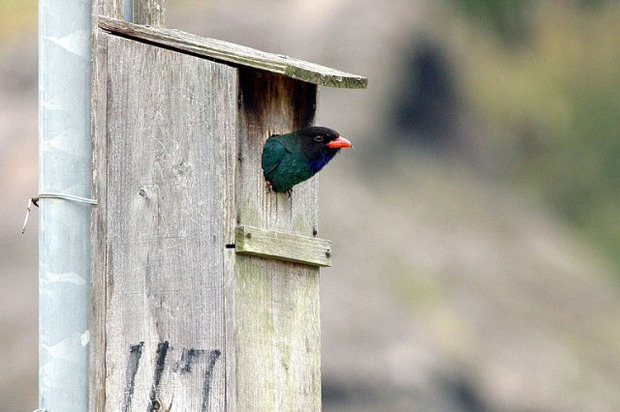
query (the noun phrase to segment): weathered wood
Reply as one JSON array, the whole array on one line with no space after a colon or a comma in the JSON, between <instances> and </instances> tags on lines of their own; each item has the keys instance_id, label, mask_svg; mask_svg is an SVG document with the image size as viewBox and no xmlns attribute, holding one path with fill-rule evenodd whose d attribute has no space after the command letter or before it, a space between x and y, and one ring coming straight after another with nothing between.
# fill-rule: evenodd
<instances>
[{"instance_id":1,"label":"weathered wood","mask_svg":"<svg viewBox=\"0 0 620 412\"><path fill-rule=\"evenodd\" d=\"M106 275L107 251L107 232L106 228L107 204L100 201L97 207L91 208L91 303L90 326L89 399L89 410L93 412L105 412L106 378L106 297L107 279ZM93 55L91 89L92 96L91 111L92 167L92 196L96 199L106 199L107 179L107 171L106 119L107 93L106 83L107 77L107 35L100 36L100 31L97 24L98 15L93 13L92 51ZM122 2L97 0L93 0L93 10L122 16Z\"/></svg>"},{"instance_id":2,"label":"weathered wood","mask_svg":"<svg viewBox=\"0 0 620 412\"><path fill-rule=\"evenodd\" d=\"M163 27L165 24L165 0L134 0L133 6L133 19L134 23L142 25L149 25L155 27Z\"/></svg>"},{"instance_id":3,"label":"weathered wood","mask_svg":"<svg viewBox=\"0 0 620 412\"><path fill-rule=\"evenodd\" d=\"M252 411L321 411L320 360L319 266L329 264L329 242L318 239L318 175L296 186L292 196L267 191L261 168L262 147L270 134L287 132L312 124L316 107L317 86L281 74L255 69L240 61L222 65L226 59L138 36L97 32L96 80L93 86L94 192L100 203L93 215L93 306L93 370L91 383L92 411L170 410ZM152 33L173 32L132 25L123 26ZM116 21L101 17L103 27Z\"/></svg>"},{"instance_id":4,"label":"weathered wood","mask_svg":"<svg viewBox=\"0 0 620 412\"><path fill-rule=\"evenodd\" d=\"M238 411L295 411L313 412L321 410L320 362L319 268L311 266L237 254L233 287L236 376L235 403ZM241 160L237 168L237 211L239 224L310 237L317 235L318 181L315 177L295 187L291 199L285 194L267 192L261 168L261 155L264 142L271 134L291 131L311 124L315 113L316 86L276 74L245 68L240 70L239 156Z\"/></svg>"},{"instance_id":5,"label":"weathered wood","mask_svg":"<svg viewBox=\"0 0 620 412\"><path fill-rule=\"evenodd\" d=\"M257 227L306 236L315 237L318 230L318 212L316 207L318 200L318 175L295 186L291 197L284 193L267 192L266 186L261 166L262 149L267 138L273 134L282 134L311 125L314 118L316 107L315 101L317 89L315 85L297 81L283 76L248 68L240 70L240 90L241 100L239 150L243 161L239 163L237 188L238 224Z\"/></svg>"},{"instance_id":6,"label":"weathered wood","mask_svg":"<svg viewBox=\"0 0 620 412\"><path fill-rule=\"evenodd\" d=\"M231 409L240 412L275 411L319 412L321 408L320 339L319 271L317 267L237 254L235 284L236 386L236 409Z\"/></svg>"},{"instance_id":7,"label":"weathered wood","mask_svg":"<svg viewBox=\"0 0 620 412\"><path fill-rule=\"evenodd\" d=\"M123 15L123 0L92 0L93 22L96 23L99 15L108 16L108 17L122 19ZM97 28L97 24L93 24L93 28Z\"/></svg>"},{"instance_id":8,"label":"weathered wood","mask_svg":"<svg viewBox=\"0 0 620 412\"><path fill-rule=\"evenodd\" d=\"M302 263L314 266L331 266L331 241L304 236L296 235L253 227L247 226L240 226L236 228L235 249L237 253L277 259L291 262Z\"/></svg>"},{"instance_id":9,"label":"weathered wood","mask_svg":"<svg viewBox=\"0 0 620 412\"><path fill-rule=\"evenodd\" d=\"M95 125L97 182L99 207L94 219L96 242L94 272L99 298L94 301L96 316L103 316L94 323L99 335L95 350L106 352L93 357L101 368L103 359L105 373L97 372L97 383L104 387L104 394L95 388L97 410L137 411L167 409L188 411L225 410L226 347L225 318L226 268L232 267L233 251L224 247L234 239L223 223L231 220L233 206L228 198L235 176L238 74L234 68L192 56L102 33L100 62L106 62L107 71L100 70L98 102L105 101Z\"/></svg>"},{"instance_id":10,"label":"weathered wood","mask_svg":"<svg viewBox=\"0 0 620 412\"><path fill-rule=\"evenodd\" d=\"M205 38L177 30L149 27L130 23L100 15L98 27L111 32L174 49L246 67L250 67L284 75L302 81L325 86L345 88L367 88L367 78L284 56L265 52L219 40Z\"/></svg>"}]
</instances>

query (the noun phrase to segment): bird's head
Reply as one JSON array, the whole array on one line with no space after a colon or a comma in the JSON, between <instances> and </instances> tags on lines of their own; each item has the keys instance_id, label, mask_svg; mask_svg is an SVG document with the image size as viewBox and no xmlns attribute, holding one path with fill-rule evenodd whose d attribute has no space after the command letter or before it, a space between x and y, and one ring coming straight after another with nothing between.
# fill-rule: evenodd
<instances>
[{"instance_id":1,"label":"bird's head","mask_svg":"<svg viewBox=\"0 0 620 412\"><path fill-rule=\"evenodd\" d=\"M352 146L350 141L339 135L339 133L331 129L324 127L308 127L297 132L299 137L302 149L313 171L317 172L331 160L341 148L347 148Z\"/></svg>"}]
</instances>

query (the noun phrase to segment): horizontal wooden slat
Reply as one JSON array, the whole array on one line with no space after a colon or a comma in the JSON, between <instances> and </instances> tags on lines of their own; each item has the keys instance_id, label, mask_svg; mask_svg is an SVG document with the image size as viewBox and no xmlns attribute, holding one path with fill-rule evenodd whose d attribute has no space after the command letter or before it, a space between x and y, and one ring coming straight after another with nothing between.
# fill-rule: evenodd
<instances>
[{"instance_id":1,"label":"horizontal wooden slat","mask_svg":"<svg viewBox=\"0 0 620 412\"><path fill-rule=\"evenodd\" d=\"M99 27L103 30L170 48L222 61L281 74L299 80L324 86L344 88L367 88L367 78L281 55L269 53L219 40L202 37L178 30L159 28L134 24L104 16L99 16Z\"/></svg>"},{"instance_id":2,"label":"horizontal wooden slat","mask_svg":"<svg viewBox=\"0 0 620 412\"><path fill-rule=\"evenodd\" d=\"M236 252L242 254L247 254L316 266L331 266L331 241L303 236L295 235L248 226L238 226L236 229L235 248Z\"/></svg>"}]
</instances>

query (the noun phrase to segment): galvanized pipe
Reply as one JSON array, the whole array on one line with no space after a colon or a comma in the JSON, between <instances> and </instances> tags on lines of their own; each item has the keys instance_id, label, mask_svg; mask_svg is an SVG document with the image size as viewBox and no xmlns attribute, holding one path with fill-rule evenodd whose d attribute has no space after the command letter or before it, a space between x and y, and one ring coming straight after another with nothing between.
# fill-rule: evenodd
<instances>
[{"instance_id":1,"label":"galvanized pipe","mask_svg":"<svg viewBox=\"0 0 620 412\"><path fill-rule=\"evenodd\" d=\"M40 198L39 243L39 408L48 412L86 412L88 408L89 308L90 260L90 204L69 200L73 196L90 198L91 186L90 92L91 70L91 0L39 0L39 192L65 195L69 198L45 197Z\"/></svg>"},{"instance_id":2,"label":"galvanized pipe","mask_svg":"<svg viewBox=\"0 0 620 412\"><path fill-rule=\"evenodd\" d=\"M133 22L133 0L124 0L123 15L123 19L128 22Z\"/></svg>"}]
</instances>

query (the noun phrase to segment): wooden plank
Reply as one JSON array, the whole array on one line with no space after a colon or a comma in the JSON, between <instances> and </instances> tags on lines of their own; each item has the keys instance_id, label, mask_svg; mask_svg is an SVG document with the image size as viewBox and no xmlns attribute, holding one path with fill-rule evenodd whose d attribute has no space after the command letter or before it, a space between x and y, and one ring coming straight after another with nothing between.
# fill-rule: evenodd
<instances>
[{"instance_id":1,"label":"wooden plank","mask_svg":"<svg viewBox=\"0 0 620 412\"><path fill-rule=\"evenodd\" d=\"M107 272L108 256L106 219L107 221L107 203L101 202L91 209L91 302L90 327L89 392L89 410L93 412L106 412L106 377L107 373L106 358L106 308ZM98 27L98 16L104 15L116 18L123 18L123 0L92 0L92 34L91 38L92 50L91 92L92 96L91 109L92 169L92 194L95 199L107 199L107 146L106 142L107 72L107 37Z\"/></svg>"},{"instance_id":2,"label":"wooden plank","mask_svg":"<svg viewBox=\"0 0 620 412\"><path fill-rule=\"evenodd\" d=\"M219 40L205 38L177 30L149 27L130 23L100 15L99 22L99 27L110 32L160 45L177 50L241 66L254 68L284 75L302 81L325 86L344 88L367 88L367 78L281 55L269 53Z\"/></svg>"},{"instance_id":3,"label":"wooden plank","mask_svg":"<svg viewBox=\"0 0 620 412\"><path fill-rule=\"evenodd\" d=\"M282 134L305 127L312 124L316 108L315 103L317 87L312 84L301 82L279 75L252 69L240 70L240 89L241 100L239 154L242 160L238 166L237 214L239 224L306 236L315 237L318 232L318 175L295 186L290 197L284 193L268 192L261 167L262 150L265 142L271 134Z\"/></svg>"},{"instance_id":4,"label":"wooden plank","mask_svg":"<svg viewBox=\"0 0 620 412\"><path fill-rule=\"evenodd\" d=\"M248 226L238 226L236 232L235 247L236 253L260 256L266 258L273 258L286 261L307 264L313 266L331 266L331 241L315 238L290 234Z\"/></svg>"},{"instance_id":5,"label":"wooden plank","mask_svg":"<svg viewBox=\"0 0 620 412\"><path fill-rule=\"evenodd\" d=\"M92 193L94 199L98 199L98 205L91 209L91 277L90 349L89 380L89 410L95 412L105 412L105 392L106 366L105 350L106 344L106 292L107 282L106 271L108 259L107 252L107 233L106 226L107 206L106 202L107 176L106 113L105 115L107 97L106 93L107 65L107 35L100 36L95 34L93 48L92 84L91 128L92 142L92 174L93 178Z\"/></svg>"},{"instance_id":6,"label":"wooden plank","mask_svg":"<svg viewBox=\"0 0 620 412\"><path fill-rule=\"evenodd\" d=\"M101 203L91 209L91 298L90 333L89 386L89 410L95 412L105 412L105 386L107 370L105 353L106 341L106 296L107 278L106 274L107 260L107 233L105 225L108 205ZM92 0L92 56L91 89L92 96L91 109L92 165L92 195L94 199L106 199L107 177L106 115L105 114L107 97L106 93L107 63L107 38L98 36L102 33L98 26L98 15L104 15L116 18L122 18L123 0Z\"/></svg>"},{"instance_id":7,"label":"wooden plank","mask_svg":"<svg viewBox=\"0 0 620 412\"><path fill-rule=\"evenodd\" d=\"M293 411L316 412L321 411L319 284L319 267L237 254L233 287L233 329L236 359L234 400L237 411ZM240 71L239 160L237 171L237 220L239 225L255 227L309 237L317 236L318 189L316 177L302 183L295 187L290 198L285 194L267 192L261 168L261 157L263 144L271 134L287 132L311 125L315 112L316 86L280 75L243 67Z\"/></svg>"},{"instance_id":8,"label":"wooden plank","mask_svg":"<svg viewBox=\"0 0 620 412\"><path fill-rule=\"evenodd\" d=\"M163 27L165 24L165 0L133 0L133 19L134 23L142 25L149 25L155 27Z\"/></svg>"},{"instance_id":9,"label":"wooden plank","mask_svg":"<svg viewBox=\"0 0 620 412\"><path fill-rule=\"evenodd\" d=\"M128 411L181 410L194 411L225 411L226 347L225 299L227 262L234 251L224 248L232 239L223 222L231 220L233 206L226 197L233 186L236 145L238 75L236 69L192 56L110 35L100 34L100 42L107 42L107 48L98 50L107 56L107 73L99 72L100 89L105 84L105 94L99 91L98 102L105 98L105 107L98 109L96 162L99 211L96 216L97 236L94 276L100 282L94 304L102 306L94 312L106 319L94 322L101 340L96 347L105 352L105 372L98 371L98 382L106 389L97 405L106 404L98 410ZM100 368L102 357L95 356Z\"/></svg>"},{"instance_id":10,"label":"wooden plank","mask_svg":"<svg viewBox=\"0 0 620 412\"><path fill-rule=\"evenodd\" d=\"M240 412L271 411L288 411L321 412L320 335L319 268L310 266L245 255L236 255L235 299L236 363L236 409L231 409Z\"/></svg>"}]
</instances>

